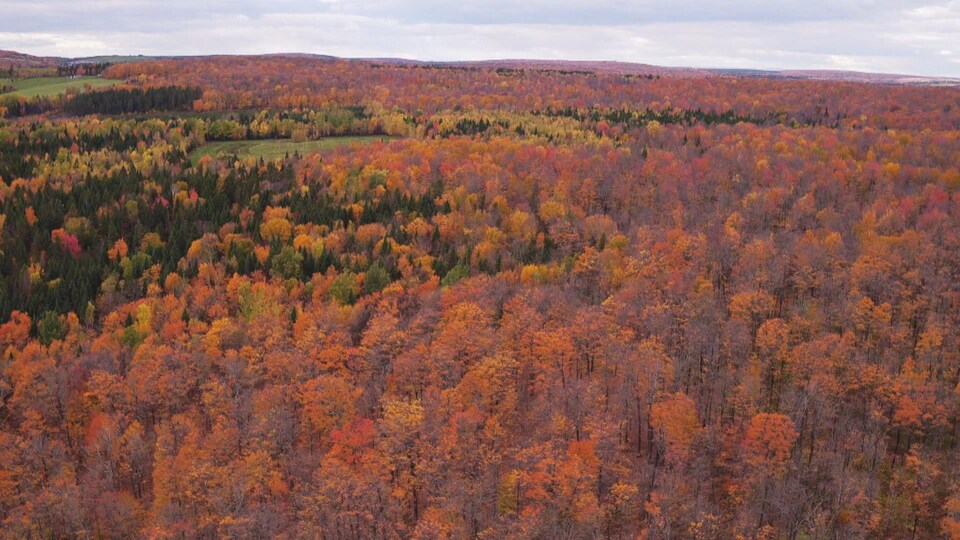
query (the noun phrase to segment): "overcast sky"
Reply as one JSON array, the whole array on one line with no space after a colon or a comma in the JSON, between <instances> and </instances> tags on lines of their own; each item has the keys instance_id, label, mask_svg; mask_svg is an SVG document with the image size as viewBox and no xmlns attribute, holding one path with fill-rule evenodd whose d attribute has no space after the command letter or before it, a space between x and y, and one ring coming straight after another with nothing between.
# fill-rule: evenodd
<instances>
[{"instance_id":1,"label":"overcast sky","mask_svg":"<svg viewBox=\"0 0 960 540\"><path fill-rule=\"evenodd\" d=\"M0 0L0 48L40 55L79 56L111 54L177 55L223 53L309 52L348 57L400 57L425 60L465 60L519 58L629 61L674 66L780 69L837 69L960 77L960 0L520 0L275 0L259 2L244 0Z\"/></svg>"}]
</instances>

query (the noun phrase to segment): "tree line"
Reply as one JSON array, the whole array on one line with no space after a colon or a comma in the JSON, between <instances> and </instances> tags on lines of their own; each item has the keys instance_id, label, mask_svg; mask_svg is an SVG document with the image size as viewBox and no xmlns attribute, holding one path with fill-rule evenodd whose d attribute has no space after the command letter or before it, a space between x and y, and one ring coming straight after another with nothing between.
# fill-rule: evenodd
<instances>
[{"instance_id":1,"label":"tree line","mask_svg":"<svg viewBox=\"0 0 960 540\"><path fill-rule=\"evenodd\" d=\"M162 87L106 89L94 92L88 92L79 94L65 103L64 110L69 113L78 115L97 114L117 114L140 113L156 111L178 111L191 110L194 101L200 98L203 92L197 87L163 86Z\"/></svg>"}]
</instances>

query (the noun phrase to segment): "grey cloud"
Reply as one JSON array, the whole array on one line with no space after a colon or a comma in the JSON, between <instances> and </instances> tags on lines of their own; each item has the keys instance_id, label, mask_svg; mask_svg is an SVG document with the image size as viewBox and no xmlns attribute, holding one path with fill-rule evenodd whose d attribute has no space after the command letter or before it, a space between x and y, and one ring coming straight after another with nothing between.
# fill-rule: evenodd
<instances>
[{"instance_id":1,"label":"grey cloud","mask_svg":"<svg viewBox=\"0 0 960 540\"><path fill-rule=\"evenodd\" d=\"M499 24L629 25L687 21L751 21L761 23L840 20L878 17L910 10L941 9L943 4L930 4L929 0L784 0L780 1L760 0L639 0L630 1L600 0L593 1L575 0L464 0L453 2L446 0L277 0L265 2L213 0L204 2L180 0L161 1L149 0L90 0L83 2L56 0L5 0L0 3L3 12L17 15L0 21L0 29L10 30L10 26L20 26L20 30L48 30L39 26L53 22L74 24L86 28L108 29L119 21L134 28L171 22L182 22L225 13L232 13L254 18L270 14L340 13L397 20L405 23Z\"/></svg>"},{"instance_id":2,"label":"grey cloud","mask_svg":"<svg viewBox=\"0 0 960 540\"><path fill-rule=\"evenodd\" d=\"M421 1L393 0L276 0L272 2L172 0L101 0L87 1L41 0L0 0L0 47L32 53L71 56L117 53L158 54L252 53L294 51L365 57L397 56L432 60L528 58L636 61L665 65L739 67L770 69L851 69L931 75L960 75L960 1L900 0L803 1L731 0L649 0L629 2L568 0L511 2L504 0Z\"/></svg>"},{"instance_id":3,"label":"grey cloud","mask_svg":"<svg viewBox=\"0 0 960 540\"><path fill-rule=\"evenodd\" d=\"M475 24L535 23L585 25L632 25L662 22L699 21L749 21L769 23L807 21L844 20L874 16L927 6L929 0L852 0L841 2L833 0L785 0L781 1L759 0L635 0L631 1L599 0L588 2L580 0L530 0L522 2L502 0L465 0L454 2L431 0L412 2L397 0L378 0L368 1L343 0L332 3L333 9L368 14L385 14L406 22L433 22Z\"/></svg>"}]
</instances>

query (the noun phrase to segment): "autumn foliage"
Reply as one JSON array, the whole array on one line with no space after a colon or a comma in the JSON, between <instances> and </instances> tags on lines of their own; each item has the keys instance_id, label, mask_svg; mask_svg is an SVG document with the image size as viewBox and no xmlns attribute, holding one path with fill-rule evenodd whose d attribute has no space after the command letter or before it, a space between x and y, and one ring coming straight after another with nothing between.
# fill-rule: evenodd
<instances>
[{"instance_id":1,"label":"autumn foliage","mask_svg":"<svg viewBox=\"0 0 960 540\"><path fill-rule=\"evenodd\" d=\"M108 69L133 87L201 88L192 111L134 116L31 116L0 124L0 536L14 538L948 538L960 535L960 332L960 93L955 89L718 77L641 77L604 73L410 66L285 57L223 57L122 64ZM211 141L290 139L304 142L343 134L381 135L383 141L268 159L248 155L190 156Z\"/></svg>"}]
</instances>

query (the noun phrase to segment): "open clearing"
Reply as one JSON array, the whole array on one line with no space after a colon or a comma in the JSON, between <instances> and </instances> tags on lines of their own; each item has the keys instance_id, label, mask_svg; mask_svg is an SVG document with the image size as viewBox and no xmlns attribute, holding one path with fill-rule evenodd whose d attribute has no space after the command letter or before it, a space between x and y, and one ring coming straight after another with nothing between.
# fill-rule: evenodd
<instances>
[{"instance_id":1,"label":"open clearing","mask_svg":"<svg viewBox=\"0 0 960 540\"><path fill-rule=\"evenodd\" d=\"M270 160L297 152L302 155L323 151L350 144L364 144L381 141L389 141L394 137L383 135L371 136L333 136L320 139L301 142L295 142L290 139L225 141L207 143L191 152L191 161L195 164L204 156L235 155L241 157L252 156L266 160Z\"/></svg>"},{"instance_id":2,"label":"open clearing","mask_svg":"<svg viewBox=\"0 0 960 540\"><path fill-rule=\"evenodd\" d=\"M70 86L81 90L88 85L94 88L101 88L116 85L123 81L96 77L69 78L65 77L36 77L38 78L17 79L12 84L16 90L1 95L21 95L28 98L40 96L49 96L63 94Z\"/></svg>"}]
</instances>

